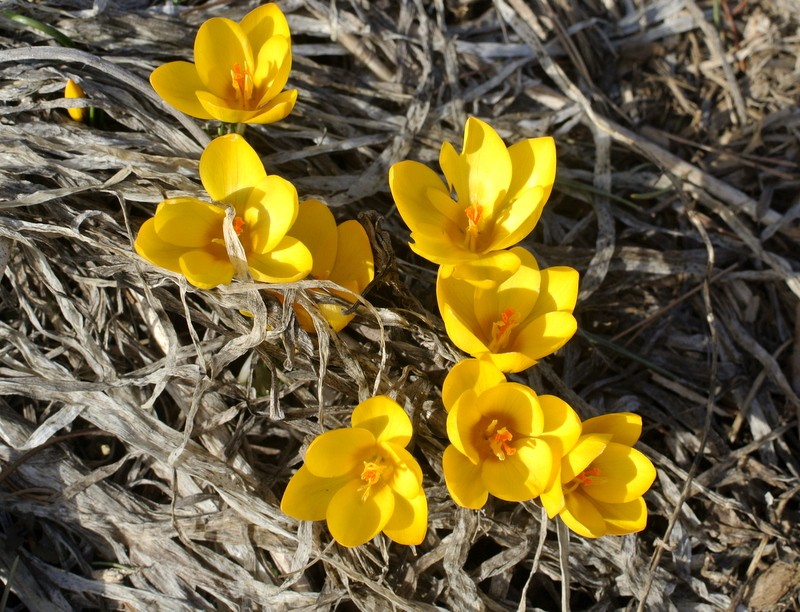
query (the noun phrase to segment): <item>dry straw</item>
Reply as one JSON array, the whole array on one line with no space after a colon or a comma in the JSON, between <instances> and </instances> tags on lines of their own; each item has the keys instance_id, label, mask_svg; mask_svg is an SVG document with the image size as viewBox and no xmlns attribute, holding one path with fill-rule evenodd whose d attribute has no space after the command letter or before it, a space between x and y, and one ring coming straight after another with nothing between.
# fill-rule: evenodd
<instances>
[{"instance_id":1,"label":"dry straw","mask_svg":"<svg viewBox=\"0 0 800 612\"><path fill-rule=\"evenodd\" d=\"M784 609L797 603L800 378L798 141L800 81L798 19L789 2L572 2L505 0L281 1L294 35L293 86L300 90L298 105L287 121L247 131L270 171L293 180L302 196L326 199L341 219L360 217L370 230L379 274L345 333L310 337L295 325L290 305L295 299L313 310L307 282L278 288L288 299L263 305L255 285L242 283L202 292L134 255L132 237L160 200L180 194L201 196L196 162L208 137L201 122L177 115L158 101L145 80L155 65L189 56L196 26L210 16L240 17L256 3L81 2L8 2L1 4L0 25L0 572L10 610L23 601L29 609L332 609L348 600L360 609L649 609ZM636 536L569 541L535 504L492 503L480 512L457 509L445 493L439 458L446 440L439 389L446 371L459 356L434 313L432 268L413 256L387 188L387 167L403 158L432 162L442 141L457 142L467 114L487 118L507 141L551 133L558 144L559 178L538 230L526 244L545 265L569 264L583 273L578 336L559 353L523 375L522 381L567 399L583 416L630 409L644 416L643 447L659 469L647 530ZM311 435L346 424L353 405L377 392L390 394L412 415L430 503L430 529L425 543L412 549L380 539L351 551L337 547L319 525L301 524L281 514L277 502ZM68 120L66 107L83 104L102 110L105 122L91 127ZM12 16L15 12L55 27L76 43L72 50ZM62 98L67 77L82 84L87 103Z\"/></svg>"}]
</instances>

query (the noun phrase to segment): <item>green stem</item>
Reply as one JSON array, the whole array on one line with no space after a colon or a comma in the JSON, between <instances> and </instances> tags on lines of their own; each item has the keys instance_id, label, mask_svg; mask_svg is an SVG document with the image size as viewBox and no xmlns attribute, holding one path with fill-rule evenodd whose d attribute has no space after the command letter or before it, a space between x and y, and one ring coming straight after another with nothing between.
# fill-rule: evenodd
<instances>
[{"instance_id":1,"label":"green stem","mask_svg":"<svg viewBox=\"0 0 800 612\"><path fill-rule=\"evenodd\" d=\"M54 27L30 17L6 9L2 14L9 19L38 30L48 35L64 47L75 48L75 43L66 35Z\"/></svg>"}]
</instances>

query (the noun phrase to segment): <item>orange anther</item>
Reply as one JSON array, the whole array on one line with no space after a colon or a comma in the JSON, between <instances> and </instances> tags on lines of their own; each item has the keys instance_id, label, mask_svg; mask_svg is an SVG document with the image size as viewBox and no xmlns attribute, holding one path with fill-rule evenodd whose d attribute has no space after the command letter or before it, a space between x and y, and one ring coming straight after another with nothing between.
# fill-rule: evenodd
<instances>
[{"instance_id":1,"label":"orange anther","mask_svg":"<svg viewBox=\"0 0 800 612\"><path fill-rule=\"evenodd\" d=\"M243 218L239 216L236 216L233 221L233 228L237 235L241 235L244 230L246 224Z\"/></svg>"}]
</instances>

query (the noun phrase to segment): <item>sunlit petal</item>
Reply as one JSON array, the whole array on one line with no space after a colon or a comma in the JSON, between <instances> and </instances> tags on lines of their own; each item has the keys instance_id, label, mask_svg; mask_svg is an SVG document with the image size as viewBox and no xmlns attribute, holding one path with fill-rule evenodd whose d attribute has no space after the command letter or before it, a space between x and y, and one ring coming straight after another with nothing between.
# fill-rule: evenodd
<instances>
[{"instance_id":1,"label":"sunlit petal","mask_svg":"<svg viewBox=\"0 0 800 612\"><path fill-rule=\"evenodd\" d=\"M499 423L523 437L537 436L542 433L544 420L542 411L535 392L527 386L513 382L503 382L485 390L478 396L476 404L480 413L488 419L497 419Z\"/></svg>"},{"instance_id":2,"label":"sunlit petal","mask_svg":"<svg viewBox=\"0 0 800 612\"><path fill-rule=\"evenodd\" d=\"M387 445L393 450L394 458L394 464L392 472L387 482L390 487L399 495L407 499L410 499L417 496L421 490L422 474L416 459L405 449L391 445Z\"/></svg>"},{"instance_id":3,"label":"sunlit petal","mask_svg":"<svg viewBox=\"0 0 800 612\"><path fill-rule=\"evenodd\" d=\"M607 534L612 535L621 535L639 532L645 529L647 522L647 508L644 500L640 497L625 503L617 504L605 504L595 500L593 503L604 518L606 523Z\"/></svg>"},{"instance_id":4,"label":"sunlit petal","mask_svg":"<svg viewBox=\"0 0 800 612\"><path fill-rule=\"evenodd\" d=\"M312 260L311 255L306 246L295 238L286 236L281 241L271 252L263 254L252 253L248 255L248 261L250 273L256 281L274 283L287 283L299 280L307 276L312 266Z\"/></svg>"},{"instance_id":5,"label":"sunlit petal","mask_svg":"<svg viewBox=\"0 0 800 612\"><path fill-rule=\"evenodd\" d=\"M307 200L299 203L298 215L288 233L305 244L311 253L313 261L311 275L318 279L328 279L335 263L338 244L338 236L335 218L329 208L323 203L317 200Z\"/></svg>"},{"instance_id":6,"label":"sunlit petal","mask_svg":"<svg viewBox=\"0 0 800 612\"><path fill-rule=\"evenodd\" d=\"M347 481L336 493L328 505L326 518L329 530L335 540L346 547L354 547L370 541L385 527L392 515L395 507L395 496L391 488L384 486L375 487L365 496L363 480Z\"/></svg>"},{"instance_id":7,"label":"sunlit petal","mask_svg":"<svg viewBox=\"0 0 800 612\"><path fill-rule=\"evenodd\" d=\"M361 468L364 461L369 460L376 447L375 437L366 429L353 427L328 431L316 437L307 448L305 459L305 467L314 475L325 478L339 477L356 471Z\"/></svg>"},{"instance_id":8,"label":"sunlit petal","mask_svg":"<svg viewBox=\"0 0 800 612\"><path fill-rule=\"evenodd\" d=\"M478 426L483 416L477 406L477 396L473 390L467 389L456 401L447 416L447 433L451 443L458 451L468 457L470 461L477 464L481 458L481 450L478 446Z\"/></svg>"},{"instance_id":9,"label":"sunlit petal","mask_svg":"<svg viewBox=\"0 0 800 612\"><path fill-rule=\"evenodd\" d=\"M420 490L418 495L410 499L395 495L395 501L394 512L382 531L391 539L399 544L412 545L421 544L426 534L428 522L428 510L427 501L424 491Z\"/></svg>"},{"instance_id":10,"label":"sunlit petal","mask_svg":"<svg viewBox=\"0 0 800 612\"><path fill-rule=\"evenodd\" d=\"M562 482L567 483L571 481L588 467L607 447L611 436L604 434L588 434L580 437L575 445L562 460Z\"/></svg>"},{"instance_id":11,"label":"sunlit petal","mask_svg":"<svg viewBox=\"0 0 800 612\"><path fill-rule=\"evenodd\" d=\"M478 289L491 289L502 283L512 275L516 273L520 265L519 257L512 252L507 250L494 251L489 254L454 265L450 276L468 283Z\"/></svg>"},{"instance_id":12,"label":"sunlit petal","mask_svg":"<svg viewBox=\"0 0 800 612\"><path fill-rule=\"evenodd\" d=\"M205 86L198 74L194 64L182 60L165 64L156 68L150 75L150 83L158 95L166 102L178 110L188 115L205 120L212 119L212 115L208 113L200 103L196 94L197 90L204 90Z\"/></svg>"},{"instance_id":13,"label":"sunlit petal","mask_svg":"<svg viewBox=\"0 0 800 612\"><path fill-rule=\"evenodd\" d=\"M270 124L278 121L286 117L293 109L297 99L298 91L293 89L284 91L275 96L268 102L262 100L261 104L254 110L247 112L241 122L255 124Z\"/></svg>"},{"instance_id":14,"label":"sunlit petal","mask_svg":"<svg viewBox=\"0 0 800 612\"><path fill-rule=\"evenodd\" d=\"M492 353L488 352L476 354L480 359L488 361L503 372L512 373L522 372L536 363L537 360L523 353L514 351L499 353Z\"/></svg>"},{"instance_id":15,"label":"sunlit petal","mask_svg":"<svg viewBox=\"0 0 800 612\"><path fill-rule=\"evenodd\" d=\"M334 495L350 478L346 476L335 478L322 478L311 473L306 466L302 466L289 481L281 502L281 510L287 515L300 520L308 520L315 521L325 519L327 508Z\"/></svg>"},{"instance_id":16,"label":"sunlit petal","mask_svg":"<svg viewBox=\"0 0 800 612\"><path fill-rule=\"evenodd\" d=\"M551 519L564 509L565 499L561 476L561 463L557 455L554 455L553 471L551 481L540 494L540 500L548 515Z\"/></svg>"},{"instance_id":17,"label":"sunlit petal","mask_svg":"<svg viewBox=\"0 0 800 612\"><path fill-rule=\"evenodd\" d=\"M536 187L527 191L520 197L509 202L498 215L496 221L493 242L493 248L500 249L508 248L516 244L528 236L540 219L546 200L544 196L544 190L540 187Z\"/></svg>"},{"instance_id":18,"label":"sunlit petal","mask_svg":"<svg viewBox=\"0 0 800 612\"><path fill-rule=\"evenodd\" d=\"M240 25L249 42L254 54L258 55L262 46L274 36L289 38L290 34L288 23L285 16L277 5L273 3L268 3L255 8L242 18Z\"/></svg>"},{"instance_id":19,"label":"sunlit petal","mask_svg":"<svg viewBox=\"0 0 800 612\"><path fill-rule=\"evenodd\" d=\"M253 77L256 87L261 95L257 106L262 106L277 95L286 85L291 68L292 58L289 39L284 37L273 37L266 41L257 54L256 65L256 70Z\"/></svg>"},{"instance_id":20,"label":"sunlit petal","mask_svg":"<svg viewBox=\"0 0 800 612\"><path fill-rule=\"evenodd\" d=\"M556 172L556 154L555 143L552 137L542 137L523 140L512 145L508 149L513 171L512 178L509 188L509 198L514 199L524 195L528 190L538 187L543 189L542 199L543 203L548 199L554 183Z\"/></svg>"},{"instance_id":21,"label":"sunlit petal","mask_svg":"<svg viewBox=\"0 0 800 612\"><path fill-rule=\"evenodd\" d=\"M298 210L298 198L296 189L292 183L275 175L269 175L254 183L243 208L243 217L246 224L250 241L249 251L258 254L268 253L277 247L294 223Z\"/></svg>"},{"instance_id":22,"label":"sunlit petal","mask_svg":"<svg viewBox=\"0 0 800 612\"><path fill-rule=\"evenodd\" d=\"M382 444L389 443L404 448L409 442L413 433L411 421L401 406L395 401L384 395L379 395L363 401L356 406L351 417L352 427L364 429L372 433L376 440Z\"/></svg>"},{"instance_id":23,"label":"sunlit petal","mask_svg":"<svg viewBox=\"0 0 800 612\"><path fill-rule=\"evenodd\" d=\"M565 454L575 445L582 433L582 426L580 418L572 407L561 399L553 395L539 395L538 399L544 418L544 423L542 437L550 444L555 456L559 458Z\"/></svg>"},{"instance_id":24,"label":"sunlit petal","mask_svg":"<svg viewBox=\"0 0 800 612\"><path fill-rule=\"evenodd\" d=\"M553 469L552 454L547 444L540 441L530 441L517 447L514 455L506 455L505 459L501 461L493 457L483 461L481 475L484 484L492 495L507 501L524 501L538 496L545 487L551 478Z\"/></svg>"},{"instance_id":25,"label":"sunlit petal","mask_svg":"<svg viewBox=\"0 0 800 612\"><path fill-rule=\"evenodd\" d=\"M177 246L191 248L199 248L207 246L215 239L222 239L223 234L222 229L225 213L223 209L217 206L191 198L174 198L161 203L154 218L154 229L160 239Z\"/></svg>"},{"instance_id":26,"label":"sunlit petal","mask_svg":"<svg viewBox=\"0 0 800 612\"><path fill-rule=\"evenodd\" d=\"M607 533L606 522L590 498L584 495L578 490L566 496L565 505L559 515L562 520L571 530L580 535L589 538L601 537Z\"/></svg>"},{"instance_id":27,"label":"sunlit petal","mask_svg":"<svg viewBox=\"0 0 800 612\"><path fill-rule=\"evenodd\" d=\"M223 202L235 207L239 214L243 212L253 186L261 182L267 175L259 156L243 137L237 134L229 134L215 139L207 146L200 158L199 173L203 186L214 201Z\"/></svg>"},{"instance_id":28,"label":"sunlit petal","mask_svg":"<svg viewBox=\"0 0 800 612\"><path fill-rule=\"evenodd\" d=\"M611 441L620 444L631 446L635 444L641 434L642 426L641 416L628 412L623 412L619 413L606 414L591 418L583 422L583 433L606 433L612 435Z\"/></svg>"},{"instance_id":29,"label":"sunlit petal","mask_svg":"<svg viewBox=\"0 0 800 612\"><path fill-rule=\"evenodd\" d=\"M442 391L442 398L445 408L448 412L463 392L469 389L479 395L484 391L502 382L506 382L506 378L503 373L490 363L474 359L464 359L451 368L443 384Z\"/></svg>"},{"instance_id":30,"label":"sunlit petal","mask_svg":"<svg viewBox=\"0 0 800 612\"><path fill-rule=\"evenodd\" d=\"M186 247L180 247L161 239L157 234L155 230L155 221L153 217L144 222L139 231L134 243L134 248L139 255L150 262L156 265L174 272L180 272L179 257L188 250Z\"/></svg>"},{"instance_id":31,"label":"sunlit petal","mask_svg":"<svg viewBox=\"0 0 800 612\"><path fill-rule=\"evenodd\" d=\"M347 287L362 291L374 279L374 265L372 249L365 228L356 220L347 220L337 227L338 245L337 254L334 267L330 273L330 280Z\"/></svg>"},{"instance_id":32,"label":"sunlit petal","mask_svg":"<svg viewBox=\"0 0 800 612\"><path fill-rule=\"evenodd\" d=\"M578 272L570 267L552 267L541 270L541 284L539 290L539 297L530 317L536 317L552 311L572 312L576 304L578 292L579 276Z\"/></svg>"},{"instance_id":33,"label":"sunlit petal","mask_svg":"<svg viewBox=\"0 0 800 612\"><path fill-rule=\"evenodd\" d=\"M481 478L481 464L476 464L456 449L452 444L445 449L443 456L443 470L448 491L453 500L459 505L467 508L478 509L484 506L488 498L488 491Z\"/></svg>"},{"instance_id":34,"label":"sunlit petal","mask_svg":"<svg viewBox=\"0 0 800 612\"><path fill-rule=\"evenodd\" d=\"M240 25L227 18L210 18L200 26L194 43L194 57L196 69L200 80L211 93L224 99L229 99L234 97L231 73L237 63L241 69L253 70L254 64L254 57L246 36Z\"/></svg>"},{"instance_id":35,"label":"sunlit petal","mask_svg":"<svg viewBox=\"0 0 800 612\"><path fill-rule=\"evenodd\" d=\"M591 467L599 472L599 476L591 478L589 483L583 486L584 493L602 502L615 504L628 502L640 496L650 488L656 476L655 468L649 459L639 451L628 446L610 442L605 450L598 457L593 460Z\"/></svg>"},{"instance_id":36,"label":"sunlit petal","mask_svg":"<svg viewBox=\"0 0 800 612\"><path fill-rule=\"evenodd\" d=\"M180 272L185 276L190 283L202 289L210 289L218 285L230 284L234 274L234 269L223 247L213 246L204 250L193 250L187 251L179 257Z\"/></svg>"},{"instance_id":37,"label":"sunlit petal","mask_svg":"<svg viewBox=\"0 0 800 612\"><path fill-rule=\"evenodd\" d=\"M549 312L532 320L528 320L520 326L508 349L522 353L535 360L540 359L553 353L565 345L577 331L577 323L573 315L567 312Z\"/></svg>"}]
</instances>

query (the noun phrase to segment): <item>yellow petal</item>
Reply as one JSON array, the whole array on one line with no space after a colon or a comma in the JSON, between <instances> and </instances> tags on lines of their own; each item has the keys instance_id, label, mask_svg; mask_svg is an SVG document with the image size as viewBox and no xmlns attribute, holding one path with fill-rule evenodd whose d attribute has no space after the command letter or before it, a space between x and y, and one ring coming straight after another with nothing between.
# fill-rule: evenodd
<instances>
[{"instance_id":1,"label":"yellow petal","mask_svg":"<svg viewBox=\"0 0 800 612\"><path fill-rule=\"evenodd\" d=\"M512 201L503 208L502 212L498 213L492 239L492 249L504 249L513 246L529 235L539 220L546 200L542 188L537 187L527 191L520 197Z\"/></svg>"},{"instance_id":2,"label":"yellow petal","mask_svg":"<svg viewBox=\"0 0 800 612\"><path fill-rule=\"evenodd\" d=\"M551 481L540 494L540 500L548 515L551 519L562 511L565 504L565 497L562 485L561 472L561 463L557 455L554 455L554 461Z\"/></svg>"},{"instance_id":3,"label":"yellow petal","mask_svg":"<svg viewBox=\"0 0 800 612\"><path fill-rule=\"evenodd\" d=\"M311 274L316 279L328 279L336 259L338 240L336 221L330 209L323 203L317 200L307 200L299 203L298 213L294 223L287 234L296 238L305 244L312 255L313 263Z\"/></svg>"},{"instance_id":4,"label":"yellow petal","mask_svg":"<svg viewBox=\"0 0 800 612\"><path fill-rule=\"evenodd\" d=\"M65 99L80 99L85 98L85 91L76 83L72 79L68 79L65 86L64 95ZM70 117L74 120L79 122L84 120L87 113L87 108L69 108L67 110Z\"/></svg>"},{"instance_id":5,"label":"yellow petal","mask_svg":"<svg viewBox=\"0 0 800 612\"><path fill-rule=\"evenodd\" d=\"M606 522L590 498L584 495L578 490L566 495L565 505L559 515L562 520L571 530L580 535L589 538L601 537L607 533L607 527Z\"/></svg>"},{"instance_id":6,"label":"yellow petal","mask_svg":"<svg viewBox=\"0 0 800 612\"><path fill-rule=\"evenodd\" d=\"M466 123L462 154L454 158L443 145L440 157L440 165L449 183L455 187L462 208L472 205L481 205L486 218L493 218L495 214L495 207L502 203L507 194L512 174L512 166L508 150L499 135L487 124L471 116Z\"/></svg>"},{"instance_id":7,"label":"yellow petal","mask_svg":"<svg viewBox=\"0 0 800 612\"><path fill-rule=\"evenodd\" d=\"M637 442L641 434L642 426L642 421L640 416L636 414L628 412L623 412L619 413L606 414L591 418L583 422L583 433L606 433L612 435L611 441L620 444L631 446Z\"/></svg>"},{"instance_id":8,"label":"yellow petal","mask_svg":"<svg viewBox=\"0 0 800 612\"><path fill-rule=\"evenodd\" d=\"M489 353L488 351L477 355L480 359L488 361L503 372L510 373L516 373L524 371L536 363L536 359L534 359L525 354L519 352Z\"/></svg>"},{"instance_id":9,"label":"yellow petal","mask_svg":"<svg viewBox=\"0 0 800 612\"><path fill-rule=\"evenodd\" d=\"M541 284L539 290L539 297L530 317L540 316L549 312L558 311L571 313L574 309L577 300L579 275L577 271L568 267L552 267L541 270Z\"/></svg>"},{"instance_id":10,"label":"yellow petal","mask_svg":"<svg viewBox=\"0 0 800 612\"><path fill-rule=\"evenodd\" d=\"M165 241L158 236L155 230L155 219L151 218L144 222L140 229L134 244L134 248L139 255L150 262L156 265L174 272L180 272L179 257L187 251L187 247L181 247Z\"/></svg>"},{"instance_id":11,"label":"yellow petal","mask_svg":"<svg viewBox=\"0 0 800 612\"><path fill-rule=\"evenodd\" d=\"M205 247L215 240L221 240L223 236L222 228L225 215L224 210L217 206L191 198L176 198L162 202L154 217L154 229L159 238L164 241L180 247L193 248Z\"/></svg>"},{"instance_id":12,"label":"yellow petal","mask_svg":"<svg viewBox=\"0 0 800 612\"><path fill-rule=\"evenodd\" d=\"M612 504L628 502L643 495L651 486L656 476L655 468L649 459L639 451L628 446L610 442L602 454L592 461L591 468L599 471L599 476L590 478L590 484L583 485L583 490L586 494L599 501Z\"/></svg>"},{"instance_id":13,"label":"yellow petal","mask_svg":"<svg viewBox=\"0 0 800 612\"><path fill-rule=\"evenodd\" d=\"M354 287L360 292L374 279L374 264L373 255L369 239L364 228L358 221L348 220L339 225L337 229L338 241L335 264L330 274L330 280L346 287ZM345 295L340 296L348 300Z\"/></svg>"},{"instance_id":14,"label":"yellow petal","mask_svg":"<svg viewBox=\"0 0 800 612\"><path fill-rule=\"evenodd\" d=\"M306 246L294 238L287 236L269 253L261 254L253 253L248 255L249 271L256 281L272 283L288 283L297 281L307 276L312 266L312 260L311 255Z\"/></svg>"},{"instance_id":15,"label":"yellow petal","mask_svg":"<svg viewBox=\"0 0 800 612\"><path fill-rule=\"evenodd\" d=\"M250 44L254 54L258 54L262 46L274 36L280 36L288 39L290 35L289 26L284 14L276 4L270 3L258 7L251 11L240 20L240 25Z\"/></svg>"},{"instance_id":16,"label":"yellow petal","mask_svg":"<svg viewBox=\"0 0 800 612\"><path fill-rule=\"evenodd\" d=\"M451 368L444 381L442 388L442 398L445 408L448 412L465 390L472 389L478 396L484 391L502 382L506 382L505 375L490 363L474 359L464 359Z\"/></svg>"},{"instance_id":17,"label":"yellow petal","mask_svg":"<svg viewBox=\"0 0 800 612\"><path fill-rule=\"evenodd\" d=\"M214 201L232 205L240 215L244 210L250 196L252 188L266 178L267 174L258 155L242 136L235 134L229 134L215 139L207 146L200 158L199 173L203 186Z\"/></svg>"},{"instance_id":18,"label":"yellow petal","mask_svg":"<svg viewBox=\"0 0 800 612\"><path fill-rule=\"evenodd\" d=\"M391 518L395 507L395 496L391 488L384 486L373 487L364 499L363 480L349 480L335 493L328 506L326 518L329 530L335 540L346 547L354 547L368 542L382 530Z\"/></svg>"},{"instance_id":19,"label":"yellow petal","mask_svg":"<svg viewBox=\"0 0 800 612\"><path fill-rule=\"evenodd\" d=\"M384 395L379 395L363 401L354 409L351 419L353 428L362 428L370 432L380 444L392 444L402 448L408 444L413 433L411 421L401 406L395 401Z\"/></svg>"},{"instance_id":20,"label":"yellow petal","mask_svg":"<svg viewBox=\"0 0 800 612\"><path fill-rule=\"evenodd\" d=\"M291 68L292 57L289 39L285 37L274 37L267 40L256 55L256 70L253 77L257 89L260 94L257 106L261 107L275 97L286 85Z\"/></svg>"},{"instance_id":21,"label":"yellow petal","mask_svg":"<svg viewBox=\"0 0 800 612\"><path fill-rule=\"evenodd\" d=\"M482 465L481 478L491 494L503 500L517 502L531 499L539 495L551 479L553 467L552 454L548 445L542 441L530 440L525 444L516 447L516 452L512 455L507 455L502 462L495 457L488 458Z\"/></svg>"},{"instance_id":22,"label":"yellow petal","mask_svg":"<svg viewBox=\"0 0 800 612\"><path fill-rule=\"evenodd\" d=\"M234 269L224 248L219 245L210 245L202 250L189 250L179 257L180 270L190 283L202 289L210 289L218 285L231 283L234 273Z\"/></svg>"},{"instance_id":23,"label":"yellow petal","mask_svg":"<svg viewBox=\"0 0 800 612\"><path fill-rule=\"evenodd\" d=\"M562 475L562 482L566 484L571 481L579 474L583 472L607 447L611 436L606 434L588 434L581 436L575 445L563 458L561 467Z\"/></svg>"},{"instance_id":24,"label":"yellow petal","mask_svg":"<svg viewBox=\"0 0 800 612\"><path fill-rule=\"evenodd\" d=\"M456 450L464 455L473 463L477 464L481 459L481 450L478 445L481 438L479 427L482 416L477 404L478 397L472 389L467 389L456 401L448 414L446 426L448 437Z\"/></svg>"},{"instance_id":25,"label":"yellow petal","mask_svg":"<svg viewBox=\"0 0 800 612\"><path fill-rule=\"evenodd\" d=\"M480 289L475 292L474 310L479 324L488 334L495 323L500 321L503 313L512 313L517 323L523 323L536 303L539 294L540 278L540 273L538 269L521 263L515 272L510 275L497 286L486 290Z\"/></svg>"},{"instance_id":26,"label":"yellow petal","mask_svg":"<svg viewBox=\"0 0 800 612\"><path fill-rule=\"evenodd\" d=\"M226 99L204 90L198 90L195 95L204 113L212 118L225 123L252 123L249 119L256 111L239 108L234 101Z\"/></svg>"},{"instance_id":27,"label":"yellow petal","mask_svg":"<svg viewBox=\"0 0 800 612\"><path fill-rule=\"evenodd\" d=\"M604 518L608 535L621 535L639 532L645 529L647 522L647 508L643 498L638 498L622 504L605 504L601 502L594 501L595 505Z\"/></svg>"},{"instance_id":28,"label":"yellow petal","mask_svg":"<svg viewBox=\"0 0 800 612\"><path fill-rule=\"evenodd\" d=\"M302 466L289 481L281 502L281 510L287 515L299 520L325 520L327 508L334 494L346 483L352 479L347 476L336 478L322 478L311 473L306 466Z\"/></svg>"},{"instance_id":29,"label":"yellow petal","mask_svg":"<svg viewBox=\"0 0 800 612\"><path fill-rule=\"evenodd\" d=\"M418 495L410 500L395 494L395 505L393 514L383 530L388 537L399 544L410 545L417 545L422 543L426 534L428 522L428 513L427 502L424 491L420 490Z\"/></svg>"},{"instance_id":30,"label":"yellow petal","mask_svg":"<svg viewBox=\"0 0 800 612\"><path fill-rule=\"evenodd\" d=\"M542 199L543 203L548 199L554 183L556 172L556 152L555 143L552 137L542 137L523 140L514 144L508 148L513 170L511 182L509 186L509 198L514 199L519 197L532 188L541 187L543 191Z\"/></svg>"},{"instance_id":31,"label":"yellow petal","mask_svg":"<svg viewBox=\"0 0 800 612\"><path fill-rule=\"evenodd\" d=\"M487 389L478 396L476 404L480 413L489 420L497 419L499 426L504 426L521 436L525 437L538 436L543 432L544 417L535 392L527 386L513 382L504 382Z\"/></svg>"},{"instance_id":32,"label":"yellow petal","mask_svg":"<svg viewBox=\"0 0 800 612\"><path fill-rule=\"evenodd\" d=\"M296 218L298 210L298 197L294 185L288 181L275 175L268 175L254 185L243 208L243 218L246 224L249 245L244 246L248 253L264 254L273 250L283 240Z\"/></svg>"},{"instance_id":33,"label":"yellow petal","mask_svg":"<svg viewBox=\"0 0 800 612\"><path fill-rule=\"evenodd\" d=\"M577 323L573 315L567 312L549 312L532 320L527 321L519 328L508 349L524 354L533 360L537 360L551 354L561 348L577 332Z\"/></svg>"},{"instance_id":34,"label":"yellow petal","mask_svg":"<svg viewBox=\"0 0 800 612\"><path fill-rule=\"evenodd\" d=\"M367 430L362 428L345 428L328 431L320 435L312 441L307 450L305 458L305 467L316 476L324 478L332 478L339 477L362 470L364 460L369 460L376 447L375 437Z\"/></svg>"},{"instance_id":35,"label":"yellow petal","mask_svg":"<svg viewBox=\"0 0 800 612\"><path fill-rule=\"evenodd\" d=\"M572 407L560 398L552 395L539 395L538 400L544 416L544 423L542 437L550 444L555 456L559 459L575 445L582 433L582 426L580 418Z\"/></svg>"},{"instance_id":36,"label":"yellow petal","mask_svg":"<svg viewBox=\"0 0 800 612\"><path fill-rule=\"evenodd\" d=\"M163 100L178 110L190 116L205 120L212 119L212 115L207 112L200 103L196 94L205 87L198 74L195 65L184 61L178 61L165 64L156 68L150 75L150 82L152 87Z\"/></svg>"},{"instance_id":37,"label":"yellow petal","mask_svg":"<svg viewBox=\"0 0 800 612\"><path fill-rule=\"evenodd\" d=\"M254 59L250 44L240 25L226 18L210 18L199 27L194 46L194 56L195 64L200 81L205 85L204 89L223 99L233 101L235 97L231 73L237 63L242 70L252 71L254 67Z\"/></svg>"},{"instance_id":38,"label":"yellow petal","mask_svg":"<svg viewBox=\"0 0 800 612\"><path fill-rule=\"evenodd\" d=\"M474 355L489 350L486 345L487 331L483 329L475 315L475 297L477 289L469 283L443 274L448 269L443 266L439 271L436 288L438 306L448 335L453 343L468 354Z\"/></svg>"},{"instance_id":39,"label":"yellow petal","mask_svg":"<svg viewBox=\"0 0 800 612\"><path fill-rule=\"evenodd\" d=\"M394 465L391 475L388 480L388 484L396 494L407 499L411 499L417 496L420 492L422 480L422 472L415 458L405 449L392 444L382 446L392 450Z\"/></svg>"},{"instance_id":40,"label":"yellow petal","mask_svg":"<svg viewBox=\"0 0 800 612\"><path fill-rule=\"evenodd\" d=\"M475 464L452 445L449 445L445 450L443 456L443 470L448 491L455 503L463 507L474 509L478 509L484 506L488 497L488 490L481 480L481 466Z\"/></svg>"},{"instance_id":41,"label":"yellow petal","mask_svg":"<svg viewBox=\"0 0 800 612\"><path fill-rule=\"evenodd\" d=\"M495 287L517 272L520 266L520 261L517 255L507 250L501 250L461 263L454 265L450 274L453 278L465 281L477 288L487 290Z\"/></svg>"},{"instance_id":42,"label":"yellow petal","mask_svg":"<svg viewBox=\"0 0 800 612\"><path fill-rule=\"evenodd\" d=\"M244 123L259 124L268 124L276 122L286 117L291 112L295 105L298 93L298 90L286 90L274 96L267 102L262 102L255 110L249 111L239 121Z\"/></svg>"},{"instance_id":43,"label":"yellow petal","mask_svg":"<svg viewBox=\"0 0 800 612\"><path fill-rule=\"evenodd\" d=\"M351 314L347 315L343 314L344 308L331 304L321 304L317 305L321 314L326 320L333 331L337 333L346 327L356 314ZM314 329L308 329L298 317L298 321L305 330L313 334ZM310 326L313 328L313 324Z\"/></svg>"}]
</instances>

